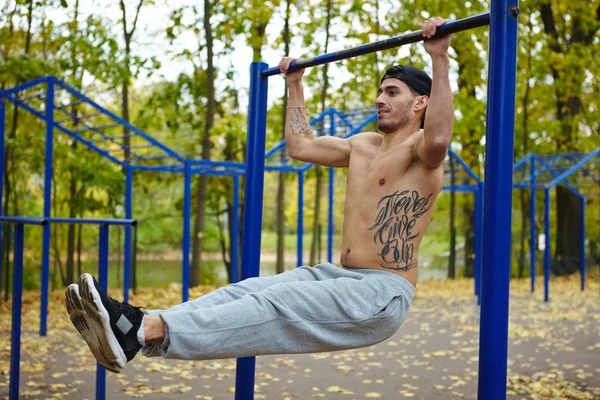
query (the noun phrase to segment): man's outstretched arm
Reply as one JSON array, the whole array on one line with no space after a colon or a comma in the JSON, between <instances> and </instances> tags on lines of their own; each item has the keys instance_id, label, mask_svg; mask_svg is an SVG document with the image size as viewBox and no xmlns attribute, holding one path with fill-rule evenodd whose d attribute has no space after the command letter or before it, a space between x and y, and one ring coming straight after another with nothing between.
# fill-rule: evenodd
<instances>
[{"instance_id":1,"label":"man's outstretched arm","mask_svg":"<svg viewBox=\"0 0 600 400\"><path fill-rule=\"evenodd\" d=\"M431 167L436 167L442 164L447 154L452 134L454 117L453 96L451 91L449 79L449 62L448 49L450 42L451 34L437 39L425 41L425 49L430 54L432 61L433 79L431 93L425 118L423 134L416 144L416 152L418 157ZM428 39L434 35L438 27L448 21L438 17L424 22L422 28L423 36Z\"/></svg>"},{"instance_id":2,"label":"man's outstretched arm","mask_svg":"<svg viewBox=\"0 0 600 400\"><path fill-rule=\"evenodd\" d=\"M290 63L297 59L286 57L281 60L279 66L282 72L286 74L286 80L288 87L288 103L286 113L286 122L285 135L288 153L289 157L302 161L309 162L330 167L348 167L351 145L350 140L331 136L315 137L306 114L303 86L302 82L303 70L291 73L287 73Z\"/></svg>"}]
</instances>

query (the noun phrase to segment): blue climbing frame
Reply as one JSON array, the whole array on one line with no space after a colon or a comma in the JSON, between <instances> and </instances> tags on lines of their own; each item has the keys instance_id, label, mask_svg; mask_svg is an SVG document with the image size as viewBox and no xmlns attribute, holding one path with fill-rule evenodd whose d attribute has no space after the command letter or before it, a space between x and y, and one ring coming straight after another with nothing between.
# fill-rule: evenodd
<instances>
[{"instance_id":1,"label":"blue climbing frame","mask_svg":"<svg viewBox=\"0 0 600 400\"><path fill-rule=\"evenodd\" d=\"M550 265L551 253L550 226L550 190L561 184L565 186L580 198L580 269L581 291L585 290L586 265L585 260L585 213L586 197L593 195L598 198L598 189L600 185L600 167L597 162L600 155L600 147L589 154L577 153L572 153L544 156L529 154L517 162L514 167L515 181L514 188L531 189L530 206L530 224L531 292L535 291L536 269L536 232L535 221L536 201L535 190L544 189L544 231L546 243L544 250L544 301L548 303L550 292Z\"/></svg>"},{"instance_id":2,"label":"blue climbing frame","mask_svg":"<svg viewBox=\"0 0 600 400\"><path fill-rule=\"evenodd\" d=\"M135 171L166 172L183 174L184 199L182 237L182 301L188 301L190 260L191 182L193 175L198 174L214 176L231 176L234 181L233 204L239 206L239 178L245 173L245 164L235 162L203 160L186 158L130 123L104 108L77 90L54 76L45 76L0 92L0 199L3 189L5 146L5 122L6 108L5 103L9 101L41 119L45 124L45 153L43 218L51 218L51 203L53 164L53 142L55 129L125 169L125 218L131 219L133 214L133 177ZM50 224L43 226L42 267L40 320L40 336L46 336L47 327L50 245ZM129 296L132 240L131 227L126 225L124 239L124 273L123 297L126 302ZM231 246L231 260L238 260L238 246ZM239 263L235 262L232 266L232 275L237 281ZM237 228L239 207L233 210L234 223ZM130 138L129 146L125 145L124 138ZM130 154L129 158L124 158L126 149ZM3 249L0 235L0 257ZM0 217L3 211L0 206Z\"/></svg>"},{"instance_id":3,"label":"blue climbing frame","mask_svg":"<svg viewBox=\"0 0 600 400\"><path fill-rule=\"evenodd\" d=\"M484 202L483 247L483 265L487 265L481 272L481 320L479 364L479 399L506 399L509 282L512 198L511 194L514 141L514 121L516 61L517 23L518 10L516 1L492 0L490 13L448 23L439 29L438 36L483 26L490 25L487 135ZM253 62L250 68L250 85L247 154L248 173L245 188L245 210L242 261L244 278L258 276L259 271L265 159L264 155L267 109L268 77L282 73L278 68L268 68L267 63ZM423 40L422 34L418 31L385 40L338 52L298 61L290 66L291 71L346 59ZM255 357L251 357L238 360L235 395L236 399L252 399L254 394Z\"/></svg>"},{"instance_id":4,"label":"blue climbing frame","mask_svg":"<svg viewBox=\"0 0 600 400\"><path fill-rule=\"evenodd\" d=\"M91 224L99 226L99 234L98 245L99 249L98 260L98 282L107 291L108 284L109 226L116 225L131 227L135 226L136 221L129 219L100 219L52 218L6 217L0 216L0 223L9 223L15 225L13 240L14 240L13 264L12 301L11 347L10 358L10 375L9 400L19 400L20 363L21 320L22 308L23 270L24 236L25 225L35 225L44 227L54 224ZM97 363L96 374L96 400L106 400L106 370Z\"/></svg>"}]
</instances>

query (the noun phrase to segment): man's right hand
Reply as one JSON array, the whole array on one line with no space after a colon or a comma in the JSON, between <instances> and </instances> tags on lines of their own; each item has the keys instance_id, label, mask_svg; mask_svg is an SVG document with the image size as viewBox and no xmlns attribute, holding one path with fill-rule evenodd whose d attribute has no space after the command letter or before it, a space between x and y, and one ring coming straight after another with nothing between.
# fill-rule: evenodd
<instances>
[{"instance_id":1,"label":"man's right hand","mask_svg":"<svg viewBox=\"0 0 600 400\"><path fill-rule=\"evenodd\" d=\"M279 67L282 73L286 74L286 81L289 87L289 85L301 82L304 73L304 69L289 73L288 72L289 67L292 62L299 60L298 58L289 57L285 57L280 60Z\"/></svg>"}]
</instances>

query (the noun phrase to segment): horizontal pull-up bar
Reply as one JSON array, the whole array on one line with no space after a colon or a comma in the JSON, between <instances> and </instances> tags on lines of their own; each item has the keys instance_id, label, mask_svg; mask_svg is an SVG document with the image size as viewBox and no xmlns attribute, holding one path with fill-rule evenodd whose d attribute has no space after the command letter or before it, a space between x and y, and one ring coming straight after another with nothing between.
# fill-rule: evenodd
<instances>
[{"instance_id":1,"label":"horizontal pull-up bar","mask_svg":"<svg viewBox=\"0 0 600 400\"><path fill-rule=\"evenodd\" d=\"M420 30L379 41L332 53L322 55L307 59L299 60L290 64L290 72L354 57L418 42L425 40ZM490 16L489 12L455 21L451 21L439 28L433 38L435 38L479 27L489 25ZM279 67L272 67L261 72L262 77L268 77L282 73Z\"/></svg>"}]
</instances>

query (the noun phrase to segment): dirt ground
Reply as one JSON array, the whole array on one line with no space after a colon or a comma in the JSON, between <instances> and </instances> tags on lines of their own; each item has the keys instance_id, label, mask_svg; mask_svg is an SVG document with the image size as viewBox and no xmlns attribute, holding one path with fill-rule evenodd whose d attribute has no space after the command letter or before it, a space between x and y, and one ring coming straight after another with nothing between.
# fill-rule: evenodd
<instances>
[{"instance_id":1,"label":"dirt ground","mask_svg":"<svg viewBox=\"0 0 600 400\"><path fill-rule=\"evenodd\" d=\"M472 283L466 279L453 282L426 281L419 284L410 314L402 328L390 339L371 347L349 351L288 356L258 357L254 399L361 399L370 398L393 399L476 399L478 367L479 309L472 294ZM600 307L598 282L590 281L588 291L580 292L577 278L552 280L550 303L543 303L541 287L535 295L528 292L528 281L512 281L511 288L508 399L600 399ZM24 305L20 394L25 399L95 399L95 363L85 343L71 326L62 303L62 292L52 293L48 337L40 338L37 334L39 307L38 295L34 292L25 294ZM120 374L107 373L107 398L116 400L145 397L155 399L234 399L235 359L202 362L150 359L139 356ZM0 309L0 399L8 399L10 342L10 304L1 304ZM179 288L174 285L167 288L139 293L131 299L133 304L145 304L153 308L176 304L180 295ZM191 297L200 295L213 288L195 288Z\"/></svg>"}]
</instances>

